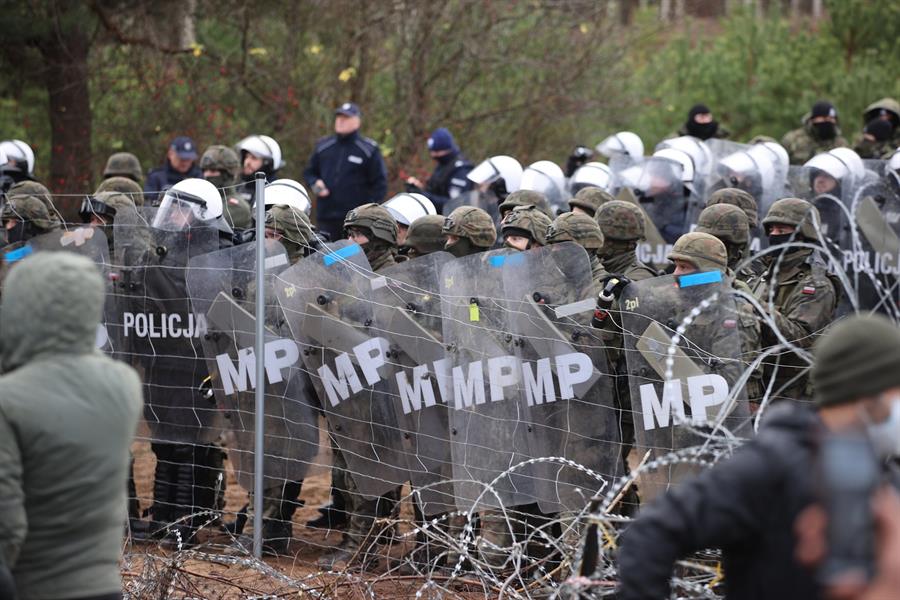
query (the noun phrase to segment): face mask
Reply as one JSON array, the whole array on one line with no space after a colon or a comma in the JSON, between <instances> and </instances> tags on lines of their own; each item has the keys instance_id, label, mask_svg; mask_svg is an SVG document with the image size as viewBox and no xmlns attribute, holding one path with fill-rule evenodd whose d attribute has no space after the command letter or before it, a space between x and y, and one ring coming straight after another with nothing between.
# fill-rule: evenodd
<instances>
[{"instance_id":1,"label":"face mask","mask_svg":"<svg viewBox=\"0 0 900 600\"><path fill-rule=\"evenodd\" d=\"M836 127L835 123L824 121L825 122L813 123L813 127L816 134L819 139L833 139L836 135Z\"/></svg>"},{"instance_id":2,"label":"face mask","mask_svg":"<svg viewBox=\"0 0 900 600\"><path fill-rule=\"evenodd\" d=\"M691 120L686 123L686 129L689 135L696 137L702 140L706 140L714 136L717 131L718 127L717 121L712 121L708 123L698 123L693 120Z\"/></svg>"},{"instance_id":3,"label":"face mask","mask_svg":"<svg viewBox=\"0 0 900 600\"><path fill-rule=\"evenodd\" d=\"M6 230L6 243L11 244L26 240L26 236L25 231L26 227L24 221L17 221L14 227Z\"/></svg>"},{"instance_id":4,"label":"face mask","mask_svg":"<svg viewBox=\"0 0 900 600\"><path fill-rule=\"evenodd\" d=\"M891 403L890 414L885 422L874 424L867 424L867 430L868 434L878 455L884 458L889 458L900 454L900 400L896 400Z\"/></svg>"},{"instance_id":5,"label":"face mask","mask_svg":"<svg viewBox=\"0 0 900 600\"><path fill-rule=\"evenodd\" d=\"M225 180L226 176L221 174L216 176L211 176L204 178L218 188L223 188L228 185ZM230 184L230 177L229 182Z\"/></svg>"},{"instance_id":6,"label":"face mask","mask_svg":"<svg viewBox=\"0 0 900 600\"><path fill-rule=\"evenodd\" d=\"M771 246L782 244L789 242L791 238L794 234L769 234L768 237L770 245ZM795 235L795 240L797 239Z\"/></svg>"},{"instance_id":7,"label":"face mask","mask_svg":"<svg viewBox=\"0 0 900 600\"><path fill-rule=\"evenodd\" d=\"M460 238L456 243L445 245L445 250L455 257L460 258L473 254L475 250L468 238Z\"/></svg>"}]
</instances>

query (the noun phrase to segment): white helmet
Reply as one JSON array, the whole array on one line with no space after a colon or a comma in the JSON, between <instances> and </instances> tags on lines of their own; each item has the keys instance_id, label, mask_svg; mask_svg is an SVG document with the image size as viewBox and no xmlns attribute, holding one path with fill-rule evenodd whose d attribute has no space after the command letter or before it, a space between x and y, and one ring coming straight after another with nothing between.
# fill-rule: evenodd
<instances>
[{"instance_id":1,"label":"white helmet","mask_svg":"<svg viewBox=\"0 0 900 600\"><path fill-rule=\"evenodd\" d=\"M711 174L712 166L712 154L706 143L696 137L690 136L682 136L664 140L655 147L657 151L664 149L675 149L680 150L692 158L694 174L691 179L695 179L697 177L704 178Z\"/></svg>"},{"instance_id":2,"label":"white helmet","mask_svg":"<svg viewBox=\"0 0 900 600\"><path fill-rule=\"evenodd\" d=\"M622 131L608 137L596 146L597 151L607 157L611 158L616 155L625 155L634 159L641 158L644 152L644 145L640 137L635 133L628 131Z\"/></svg>"},{"instance_id":3,"label":"white helmet","mask_svg":"<svg viewBox=\"0 0 900 600\"><path fill-rule=\"evenodd\" d=\"M468 179L478 185L489 184L501 179L505 181L506 192L511 193L520 189L520 184L523 170L520 163L514 158L506 155L498 155L484 160L467 174Z\"/></svg>"},{"instance_id":4,"label":"white helmet","mask_svg":"<svg viewBox=\"0 0 900 600\"><path fill-rule=\"evenodd\" d=\"M202 224L214 226L224 231L230 231L226 221L221 218L223 214L223 204L222 197L215 185L206 180L197 178L190 178L178 182L166 191L152 222L152 227L169 231L180 231L197 224Z\"/></svg>"},{"instance_id":5,"label":"white helmet","mask_svg":"<svg viewBox=\"0 0 900 600\"><path fill-rule=\"evenodd\" d=\"M894 171L900 170L900 147L890 157L887 163L887 170Z\"/></svg>"},{"instance_id":6,"label":"white helmet","mask_svg":"<svg viewBox=\"0 0 900 600\"><path fill-rule=\"evenodd\" d=\"M311 213L311 204L308 193L300 183L291 179L279 179L265 185L264 204L267 207L275 205L286 205L301 211L308 215Z\"/></svg>"},{"instance_id":7,"label":"white helmet","mask_svg":"<svg viewBox=\"0 0 900 600\"><path fill-rule=\"evenodd\" d=\"M236 147L239 152L248 152L271 163L271 170L276 171L284 166L284 162L282 159L282 153L279 144L271 137L264 135L252 135L241 140Z\"/></svg>"},{"instance_id":8,"label":"white helmet","mask_svg":"<svg viewBox=\"0 0 900 600\"><path fill-rule=\"evenodd\" d=\"M841 181L852 183L861 181L865 174L865 169L862 161L858 154L849 148L836 148L824 153L816 155L803 165L806 168L821 170L836 180Z\"/></svg>"},{"instance_id":9,"label":"white helmet","mask_svg":"<svg viewBox=\"0 0 900 600\"><path fill-rule=\"evenodd\" d=\"M612 178L612 172L609 166L603 163L597 162L590 162L585 164L576 170L569 182L570 193L575 194L581 189L588 187L594 187L609 191L611 186Z\"/></svg>"},{"instance_id":10,"label":"white helmet","mask_svg":"<svg viewBox=\"0 0 900 600\"><path fill-rule=\"evenodd\" d=\"M532 163L523 172L519 189L541 192L546 196L552 205L562 200L565 189L565 176L561 168L555 163L546 159Z\"/></svg>"},{"instance_id":11,"label":"white helmet","mask_svg":"<svg viewBox=\"0 0 900 600\"><path fill-rule=\"evenodd\" d=\"M757 144L746 149L731 154L722 159L719 164L723 176L732 173L742 175L759 175L758 183L763 190L769 190L775 181L776 173L776 167L779 157L762 144Z\"/></svg>"},{"instance_id":12,"label":"white helmet","mask_svg":"<svg viewBox=\"0 0 900 600\"><path fill-rule=\"evenodd\" d=\"M656 151L652 156L651 159L663 159L675 163L682 182L686 184L693 183L696 172L693 159L688 153L678 149L672 148L664 148Z\"/></svg>"},{"instance_id":13,"label":"white helmet","mask_svg":"<svg viewBox=\"0 0 900 600\"><path fill-rule=\"evenodd\" d=\"M15 161L20 164L25 164L27 175L33 175L35 159L33 151L29 145L23 141L14 139L0 142L0 149L6 154L6 160L3 161L3 164L11 160Z\"/></svg>"},{"instance_id":14,"label":"white helmet","mask_svg":"<svg viewBox=\"0 0 900 600\"><path fill-rule=\"evenodd\" d=\"M401 193L396 195L382 205L389 212L399 225L403 225L407 227L419 218L428 215L436 215L437 212L432 202L425 196L419 193Z\"/></svg>"}]
</instances>

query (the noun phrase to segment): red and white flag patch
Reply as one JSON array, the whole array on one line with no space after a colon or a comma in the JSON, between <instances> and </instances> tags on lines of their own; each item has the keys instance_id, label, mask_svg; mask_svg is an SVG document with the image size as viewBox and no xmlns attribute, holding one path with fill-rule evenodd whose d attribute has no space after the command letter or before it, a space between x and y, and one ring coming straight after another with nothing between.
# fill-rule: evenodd
<instances>
[{"instance_id":1,"label":"red and white flag patch","mask_svg":"<svg viewBox=\"0 0 900 600\"><path fill-rule=\"evenodd\" d=\"M801 291L802 294L807 295L814 295L816 290L817 289L813 286L804 286Z\"/></svg>"}]
</instances>

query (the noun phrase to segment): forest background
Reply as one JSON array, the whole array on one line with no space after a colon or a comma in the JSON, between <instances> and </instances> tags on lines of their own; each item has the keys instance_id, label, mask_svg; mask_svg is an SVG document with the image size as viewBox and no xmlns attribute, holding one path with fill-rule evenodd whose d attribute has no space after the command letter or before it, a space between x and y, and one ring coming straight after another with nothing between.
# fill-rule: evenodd
<instances>
[{"instance_id":1,"label":"forest background","mask_svg":"<svg viewBox=\"0 0 900 600\"><path fill-rule=\"evenodd\" d=\"M861 129L863 107L884 96L900 97L900 2L883 0L321 0L248 2L227 0L0 0L0 139L21 138L33 146L37 156L36 176L57 193L86 193L94 188L108 154L124 150L137 154L146 170L162 163L167 143L176 135L190 135L201 149L213 143L232 145L248 134L268 134L280 142L287 165L280 175L298 179L316 140L332 132L333 108L346 100L358 103L364 112L363 133L379 142L388 165L392 191L399 191L406 175L426 176L432 167L424 143L431 129L447 126L473 162L498 152L515 156L524 164L545 158L562 164L575 144L593 145L622 128L638 132L648 149L683 123L689 106L704 101L738 142L763 133L777 138L794 127L816 99L827 98L838 107L845 137Z\"/></svg>"}]
</instances>

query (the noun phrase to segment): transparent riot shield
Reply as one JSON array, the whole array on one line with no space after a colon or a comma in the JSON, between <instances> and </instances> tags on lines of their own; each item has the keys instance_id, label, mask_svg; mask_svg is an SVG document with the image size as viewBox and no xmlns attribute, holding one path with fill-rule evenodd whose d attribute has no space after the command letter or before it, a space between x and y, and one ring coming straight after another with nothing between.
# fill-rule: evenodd
<instances>
[{"instance_id":1,"label":"transparent riot shield","mask_svg":"<svg viewBox=\"0 0 900 600\"><path fill-rule=\"evenodd\" d=\"M736 310L733 290L717 271L680 277L664 276L630 284L620 298L622 328L627 363L637 451L640 458L649 453L650 461L674 452L708 443L708 436L722 435L723 431L738 437L746 437L752 434L751 418L744 388L738 384L749 365L745 364L740 329L741 319ZM695 467L684 461L652 472L639 483L642 499L651 499L672 485L696 472ZM676 330L683 325L686 331L676 336Z\"/></svg>"},{"instance_id":2,"label":"transparent riot shield","mask_svg":"<svg viewBox=\"0 0 900 600\"><path fill-rule=\"evenodd\" d=\"M756 201L760 221L775 201L785 196L788 169L786 152L777 144L768 142L748 146L738 151L723 157L716 164L713 174L713 183L707 197L721 188L735 188L742 189L752 195Z\"/></svg>"},{"instance_id":3,"label":"transparent riot shield","mask_svg":"<svg viewBox=\"0 0 900 600\"><path fill-rule=\"evenodd\" d=\"M206 315L207 331L200 339L204 351L212 389L231 439L226 446L239 483L247 490L252 490L254 471L254 453L256 368L255 350L256 241L193 258L189 263L187 282L195 314ZM274 277L289 266L287 254L278 242L265 239L266 251L265 395L264 462L265 489L303 478L318 449L318 405L308 377L300 361L300 352L287 327L283 312L274 293Z\"/></svg>"},{"instance_id":4,"label":"transparent riot shield","mask_svg":"<svg viewBox=\"0 0 900 600\"><path fill-rule=\"evenodd\" d=\"M492 218L497 226L500 221L499 205L502 201L490 190L484 191L480 191L476 189L463 192L454 198L449 198L442 208L442 214L446 216L450 214L453 210L461 206L473 206L485 210Z\"/></svg>"},{"instance_id":5,"label":"transparent riot shield","mask_svg":"<svg viewBox=\"0 0 900 600\"><path fill-rule=\"evenodd\" d=\"M595 305L598 291L592 281L589 259L585 249L568 241L525 252L503 271L505 294L509 301L510 328L514 336L513 345L522 365L524 395L529 414L528 441L529 454L534 457L560 457L587 468L590 473L559 462L540 462L534 465L533 493L542 511L548 513L564 510L580 510L620 474L621 438L614 403L614 383L603 342L590 323L592 309L559 317L555 309L586 300Z\"/></svg>"},{"instance_id":6,"label":"transparent riot shield","mask_svg":"<svg viewBox=\"0 0 900 600\"><path fill-rule=\"evenodd\" d=\"M457 504L461 510L502 506L511 507L533 502L533 465L523 463L530 458L528 447L528 429L530 422L528 408L522 400L522 368L509 327L509 306L505 299L503 270L523 259L520 253L504 249L474 255L449 262L441 273L441 295L444 335L449 371L450 436Z\"/></svg>"},{"instance_id":7,"label":"transparent riot shield","mask_svg":"<svg viewBox=\"0 0 900 600\"><path fill-rule=\"evenodd\" d=\"M639 205L648 215L663 239L668 244L673 244L677 238L688 230L688 199L685 195L685 189L681 174L681 166L674 162L660 157L647 157L642 163L626 168L617 174L623 188L630 190Z\"/></svg>"},{"instance_id":8,"label":"transparent riot shield","mask_svg":"<svg viewBox=\"0 0 900 600\"><path fill-rule=\"evenodd\" d=\"M390 391L406 456L410 479L420 498L422 511L428 516L456 510L451 480L453 476L450 442L450 405L447 395L447 373L443 335L439 279L443 266L454 258L449 253L435 252L385 269L372 281L375 323L378 331L390 341L390 361L394 371L389 381Z\"/></svg>"},{"instance_id":9,"label":"transparent riot shield","mask_svg":"<svg viewBox=\"0 0 900 600\"><path fill-rule=\"evenodd\" d=\"M900 196L882 179L860 188L853 200L853 220L859 246L854 262L863 275L855 281L861 309L878 311L895 318L900 317L900 245Z\"/></svg>"},{"instance_id":10,"label":"transparent riot shield","mask_svg":"<svg viewBox=\"0 0 900 600\"><path fill-rule=\"evenodd\" d=\"M676 149L685 152L692 160L694 172L690 187L690 193L686 195L685 202L685 217L686 231L696 224L699 214L705 207L705 201L708 196L708 190L712 182L713 170L715 165L714 157L707 142L693 136L685 135L661 141L656 147L657 151L666 148Z\"/></svg>"},{"instance_id":11,"label":"transparent riot shield","mask_svg":"<svg viewBox=\"0 0 900 600\"><path fill-rule=\"evenodd\" d=\"M186 283L189 258L217 250L219 243L218 231L199 225L177 233L156 230L148 225L153 222L147 216L153 209L130 212L115 221L115 259L120 275L116 281L117 310L122 312L111 317L115 327L120 327L124 343L123 358L140 372L144 386L144 416L155 442L198 444L214 441L221 431L221 413L216 408L214 399L207 398L199 390L208 373L201 342L207 331L206 316L193 311Z\"/></svg>"},{"instance_id":12,"label":"transparent riot shield","mask_svg":"<svg viewBox=\"0 0 900 600\"><path fill-rule=\"evenodd\" d=\"M298 342L301 356L329 425L332 438L343 453L350 472L361 494L368 497L377 497L408 480L406 455L388 387L392 367L389 362L389 341L375 327L372 301L372 280L377 277L371 270L360 246L346 240L323 246L320 251L300 261L279 275L275 289L294 339Z\"/></svg>"},{"instance_id":13,"label":"transparent riot shield","mask_svg":"<svg viewBox=\"0 0 900 600\"><path fill-rule=\"evenodd\" d=\"M851 224L849 216L853 194L856 186L851 184L845 190L842 182L834 180L820 170L801 166L791 166L788 172L788 184L793 196L807 200L817 208L821 219L820 229L822 234L840 247L849 249L851 244Z\"/></svg>"}]
</instances>

